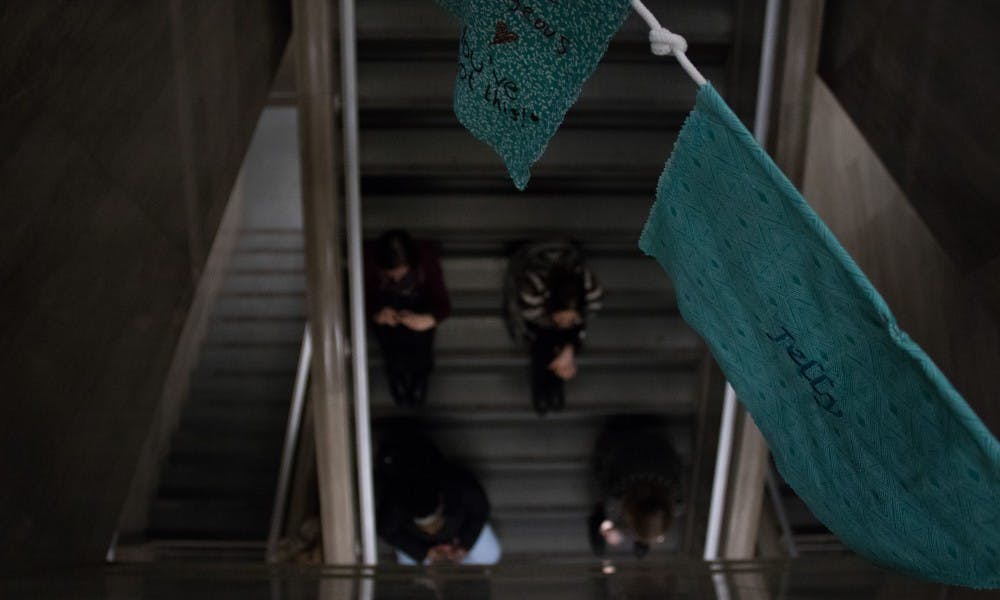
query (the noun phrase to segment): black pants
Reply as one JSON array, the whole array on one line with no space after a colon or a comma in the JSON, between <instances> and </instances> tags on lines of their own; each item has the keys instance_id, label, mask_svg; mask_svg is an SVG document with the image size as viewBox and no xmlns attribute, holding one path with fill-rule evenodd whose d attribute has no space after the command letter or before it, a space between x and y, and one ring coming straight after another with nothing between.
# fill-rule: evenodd
<instances>
[{"instance_id":1,"label":"black pants","mask_svg":"<svg viewBox=\"0 0 1000 600\"><path fill-rule=\"evenodd\" d=\"M421 332L411 330L401 325L392 327L379 325L374 328L379 341L385 364L391 394L396 404L402 406L420 406L426 402L429 376L433 366L433 351L434 329Z\"/></svg>"},{"instance_id":2,"label":"black pants","mask_svg":"<svg viewBox=\"0 0 1000 600\"><path fill-rule=\"evenodd\" d=\"M543 415L550 411L561 410L565 405L565 382L549 368L549 364L554 360L563 347L573 344L577 338L578 329L562 330L537 328L533 330L534 338L531 349L532 359L531 370L532 392L532 403L537 413Z\"/></svg>"}]
</instances>

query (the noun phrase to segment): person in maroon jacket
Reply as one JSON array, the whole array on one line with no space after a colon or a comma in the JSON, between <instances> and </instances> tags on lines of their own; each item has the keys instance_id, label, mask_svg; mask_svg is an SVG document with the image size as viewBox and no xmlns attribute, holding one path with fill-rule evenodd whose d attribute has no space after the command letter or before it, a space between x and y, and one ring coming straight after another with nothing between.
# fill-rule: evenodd
<instances>
[{"instance_id":1,"label":"person in maroon jacket","mask_svg":"<svg viewBox=\"0 0 1000 600\"><path fill-rule=\"evenodd\" d=\"M389 230L367 247L365 255L366 301L368 317L372 323L381 348L392 396L397 405L418 406L426 402L429 375L433 367L433 344L435 328L450 314L451 307L437 252L431 244L417 242L404 230Z\"/></svg>"}]
</instances>

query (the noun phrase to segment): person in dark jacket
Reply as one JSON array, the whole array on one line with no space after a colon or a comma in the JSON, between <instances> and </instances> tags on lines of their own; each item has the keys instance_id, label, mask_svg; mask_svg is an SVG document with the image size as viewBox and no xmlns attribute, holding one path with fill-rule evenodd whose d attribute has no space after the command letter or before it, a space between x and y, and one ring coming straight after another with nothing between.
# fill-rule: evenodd
<instances>
[{"instance_id":1,"label":"person in dark jacket","mask_svg":"<svg viewBox=\"0 0 1000 600\"><path fill-rule=\"evenodd\" d=\"M400 564L428 564L448 562L466 564L494 564L499 560L501 552L498 540L488 522L490 506L482 487L471 473L444 460L430 441L411 430L396 429L381 445L376 464L375 479L377 487L377 530L380 537L396 549Z\"/></svg>"},{"instance_id":2,"label":"person in dark jacket","mask_svg":"<svg viewBox=\"0 0 1000 600\"><path fill-rule=\"evenodd\" d=\"M637 557L643 557L653 545L663 542L670 528L674 515L680 512L683 500L682 469L676 452L664 433L665 424L655 416L637 415L610 419L602 431L595 447L594 478L597 501L588 521L588 534L594 554L604 555L608 545L619 546L628 538L633 539L633 550Z\"/></svg>"},{"instance_id":3,"label":"person in dark jacket","mask_svg":"<svg viewBox=\"0 0 1000 600\"><path fill-rule=\"evenodd\" d=\"M530 344L531 360L532 404L540 415L563 408L565 404L564 382L574 378L577 372L576 358L584 339L588 320L600 309L603 292L594 275L585 265L579 247L571 242L550 241L525 244L510 259L505 284L505 309L509 327L514 338Z\"/></svg>"},{"instance_id":4,"label":"person in dark jacket","mask_svg":"<svg viewBox=\"0 0 1000 600\"><path fill-rule=\"evenodd\" d=\"M431 244L415 242L406 231L392 230L386 232L365 249L366 308L383 356L391 394L398 405L419 406L426 402L429 376L433 366L433 345L435 328L450 315L451 306L437 253Z\"/></svg>"}]
</instances>

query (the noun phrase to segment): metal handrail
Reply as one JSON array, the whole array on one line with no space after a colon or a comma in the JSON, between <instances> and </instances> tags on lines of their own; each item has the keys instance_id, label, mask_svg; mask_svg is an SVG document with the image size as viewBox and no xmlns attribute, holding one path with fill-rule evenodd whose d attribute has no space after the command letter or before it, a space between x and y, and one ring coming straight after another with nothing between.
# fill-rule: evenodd
<instances>
[{"instance_id":1,"label":"metal handrail","mask_svg":"<svg viewBox=\"0 0 1000 600\"><path fill-rule=\"evenodd\" d=\"M299 436L312 356L312 342L309 323L307 322L304 330L290 409L287 424L278 480L276 488L266 552L268 561L275 554L282 532L291 478L291 472Z\"/></svg>"},{"instance_id":2,"label":"metal handrail","mask_svg":"<svg viewBox=\"0 0 1000 600\"><path fill-rule=\"evenodd\" d=\"M705 560L714 560L718 559L727 482L729 477L729 465L732 453L734 429L733 424L736 412L736 394L727 380L725 391L723 413L716 462L716 466L704 555ZM761 65L758 83L756 110L754 124L754 137L764 147L770 128L770 109L774 80L775 58L782 0L767 0L761 55Z\"/></svg>"},{"instance_id":3,"label":"metal handrail","mask_svg":"<svg viewBox=\"0 0 1000 600\"><path fill-rule=\"evenodd\" d=\"M769 465L766 482L767 490L772 502L772 505L782 533L782 539L784 542L789 556L794 558L799 556L799 554L794 537L794 532L791 526L787 511L781 500L780 490L779 486L773 465Z\"/></svg>"},{"instance_id":4,"label":"metal handrail","mask_svg":"<svg viewBox=\"0 0 1000 600\"><path fill-rule=\"evenodd\" d=\"M726 495L729 476L729 469L734 438L734 428L737 406L735 392L727 381L725 389L724 403L717 452L705 546L703 556L705 560L711 561L719 559L719 548Z\"/></svg>"},{"instance_id":5,"label":"metal handrail","mask_svg":"<svg viewBox=\"0 0 1000 600\"><path fill-rule=\"evenodd\" d=\"M358 502L363 564L373 565L377 562L370 425L367 348L367 334L365 314L361 218L360 168L356 42L356 27L353 0L340 0L341 56L343 137L344 145L344 173L347 214L347 225L352 349L353 353L353 369L355 432L358 491Z\"/></svg>"}]
</instances>

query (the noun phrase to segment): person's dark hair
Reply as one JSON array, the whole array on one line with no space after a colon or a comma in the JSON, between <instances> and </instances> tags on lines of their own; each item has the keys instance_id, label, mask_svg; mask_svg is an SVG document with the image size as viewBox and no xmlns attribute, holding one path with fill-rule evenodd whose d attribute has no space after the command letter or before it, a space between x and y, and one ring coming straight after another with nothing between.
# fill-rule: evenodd
<instances>
[{"instance_id":1,"label":"person's dark hair","mask_svg":"<svg viewBox=\"0 0 1000 600\"><path fill-rule=\"evenodd\" d=\"M374 263L379 269L384 271L396 268L402 265L406 265L412 268L416 267L418 263L418 252L416 244L408 232L400 229L395 229L384 232L376 241L374 247Z\"/></svg>"},{"instance_id":2,"label":"person's dark hair","mask_svg":"<svg viewBox=\"0 0 1000 600\"><path fill-rule=\"evenodd\" d=\"M397 486L395 493L400 495L400 503L406 515L411 518L423 518L435 512L439 506L442 500L439 480L435 477L412 477L406 486Z\"/></svg>"},{"instance_id":3,"label":"person's dark hair","mask_svg":"<svg viewBox=\"0 0 1000 600\"><path fill-rule=\"evenodd\" d=\"M408 417L380 419L375 428L377 438L376 483L382 498L389 498L400 507L404 515L413 518L424 517L434 512L440 503L443 485L445 464L439 450L423 432L421 421Z\"/></svg>"},{"instance_id":4,"label":"person's dark hair","mask_svg":"<svg viewBox=\"0 0 1000 600\"><path fill-rule=\"evenodd\" d=\"M413 518L420 518L428 516L438 508L442 500L442 470L443 466L429 456L423 456L417 447L415 454L404 459L403 464L399 466L406 470L398 474L392 486L391 493L396 496L406 516Z\"/></svg>"},{"instance_id":5,"label":"person's dark hair","mask_svg":"<svg viewBox=\"0 0 1000 600\"><path fill-rule=\"evenodd\" d=\"M549 314L564 310L574 310L584 315L586 304L583 274L564 266L554 266L549 274L549 295L546 308Z\"/></svg>"},{"instance_id":6,"label":"person's dark hair","mask_svg":"<svg viewBox=\"0 0 1000 600\"><path fill-rule=\"evenodd\" d=\"M630 486L622 496L622 509L625 523L632 531L638 541L634 548L636 555L640 556L648 551L648 542L666 533L670 526L672 514L672 496L671 491L667 486L653 482L643 481ZM645 549L639 548L643 544Z\"/></svg>"}]
</instances>

